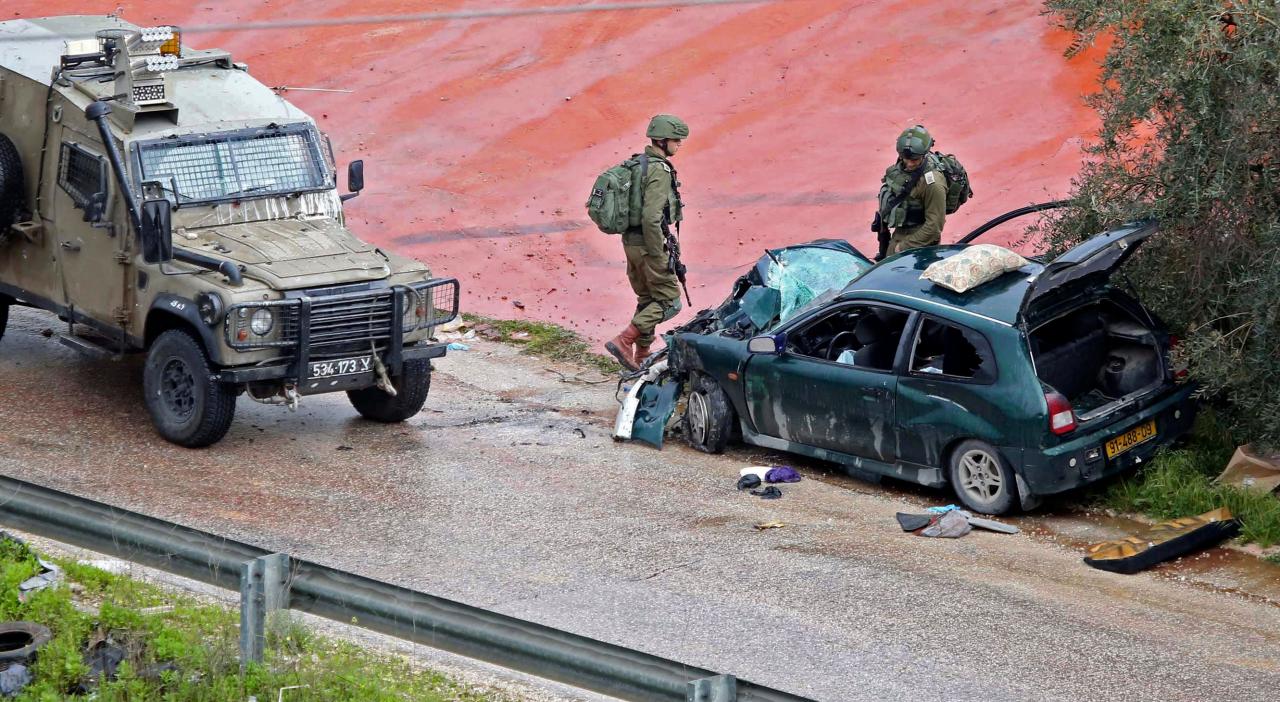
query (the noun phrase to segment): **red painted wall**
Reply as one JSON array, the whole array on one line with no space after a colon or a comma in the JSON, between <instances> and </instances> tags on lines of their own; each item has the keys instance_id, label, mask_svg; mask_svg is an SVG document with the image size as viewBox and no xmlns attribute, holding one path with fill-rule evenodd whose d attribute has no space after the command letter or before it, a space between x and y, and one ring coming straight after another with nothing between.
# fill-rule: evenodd
<instances>
[{"instance_id":1,"label":"red painted wall","mask_svg":"<svg viewBox=\"0 0 1280 702\"><path fill-rule=\"evenodd\" d=\"M559 322L602 340L627 322L634 303L625 279L620 241L594 230L582 207L596 173L644 146L643 130L651 114L670 111L686 119L693 133L676 159L687 203L684 244L695 308L720 302L733 279L765 248L825 236L844 237L869 254L876 246L868 225L878 184L900 129L920 121L934 133L940 149L958 154L970 172L977 197L946 222L945 242L1001 211L1065 195L1081 158L1081 144L1097 123L1081 98L1096 82L1096 55L1062 58L1070 36L1052 27L1036 1L1017 0L959 3L942 0L779 0L758 4L273 31L188 33L188 45L229 49L265 84L353 89L351 94L288 92L287 98L314 116L333 138L340 165L356 157L366 159L367 188L347 206L352 227L365 239L431 263L434 271L462 279L466 311ZM201 24L567 4L579 0L527 0L523 2L415 2L411 0L207 0L179 9L158 1L6 0L3 17L114 12L138 24ZM1013 239L1021 232L1008 228L992 241Z\"/></svg>"}]
</instances>

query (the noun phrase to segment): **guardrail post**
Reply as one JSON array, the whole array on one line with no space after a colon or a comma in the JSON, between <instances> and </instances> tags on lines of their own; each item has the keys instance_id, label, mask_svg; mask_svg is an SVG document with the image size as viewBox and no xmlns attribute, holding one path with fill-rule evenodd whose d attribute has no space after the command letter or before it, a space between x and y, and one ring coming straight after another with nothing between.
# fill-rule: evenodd
<instances>
[{"instance_id":1,"label":"guardrail post","mask_svg":"<svg viewBox=\"0 0 1280 702\"><path fill-rule=\"evenodd\" d=\"M243 562L241 570L241 615L240 638L241 669L251 662L262 663L264 652L267 614L272 611L287 608L289 604L289 582L290 556L283 554L274 554Z\"/></svg>"},{"instance_id":2,"label":"guardrail post","mask_svg":"<svg viewBox=\"0 0 1280 702\"><path fill-rule=\"evenodd\" d=\"M688 683L687 692L687 702L737 702L738 698L737 691L737 682L735 677L731 675L721 675L692 681Z\"/></svg>"}]
</instances>

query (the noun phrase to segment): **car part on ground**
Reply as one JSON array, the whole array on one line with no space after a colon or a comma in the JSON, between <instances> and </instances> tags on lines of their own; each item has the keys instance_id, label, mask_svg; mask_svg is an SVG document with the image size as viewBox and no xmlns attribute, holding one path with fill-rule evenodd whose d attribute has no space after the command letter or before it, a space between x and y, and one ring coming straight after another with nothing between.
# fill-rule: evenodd
<instances>
[{"instance_id":1,"label":"car part on ground","mask_svg":"<svg viewBox=\"0 0 1280 702\"><path fill-rule=\"evenodd\" d=\"M1181 518L1158 523L1137 534L1118 539L1089 545L1084 562L1092 567L1117 573L1128 574L1139 572L1159 563L1207 548L1239 534L1240 525L1228 509L1224 507L1193 517Z\"/></svg>"}]
</instances>

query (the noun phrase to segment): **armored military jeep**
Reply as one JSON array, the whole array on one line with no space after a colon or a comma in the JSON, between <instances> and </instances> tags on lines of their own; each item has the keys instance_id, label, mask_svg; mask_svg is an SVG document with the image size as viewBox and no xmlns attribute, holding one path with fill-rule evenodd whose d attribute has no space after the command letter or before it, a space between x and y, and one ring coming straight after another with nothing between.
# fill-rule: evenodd
<instances>
[{"instance_id":1,"label":"armored military jeep","mask_svg":"<svg viewBox=\"0 0 1280 702\"><path fill-rule=\"evenodd\" d=\"M357 195L363 186L363 163L355 160L348 169L349 193L338 195L331 144L312 119L256 80L224 50L191 50L174 27L140 28L114 17L76 16L0 22L0 335L12 304L48 310L67 323L60 341L90 354L113 356L145 351L144 402L160 435L188 448L214 444L229 430L238 396L296 408L302 396L344 390L358 413L377 422L400 422L420 411L429 390L431 359L445 355L446 346L432 341L433 328L457 316L458 281L432 277L423 264L384 252L356 238L345 224L342 202Z\"/></svg>"}]
</instances>

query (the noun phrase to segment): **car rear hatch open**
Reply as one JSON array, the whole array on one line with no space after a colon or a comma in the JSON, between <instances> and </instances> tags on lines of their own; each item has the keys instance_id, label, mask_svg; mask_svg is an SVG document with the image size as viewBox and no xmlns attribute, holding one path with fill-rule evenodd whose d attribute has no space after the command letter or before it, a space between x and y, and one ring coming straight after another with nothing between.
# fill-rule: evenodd
<instances>
[{"instance_id":1,"label":"car rear hatch open","mask_svg":"<svg viewBox=\"0 0 1280 702\"><path fill-rule=\"evenodd\" d=\"M1167 340L1148 312L1129 297L1108 291L1110 276L1131 256L1141 242L1159 230L1154 221L1134 224L1093 237L1049 263L1029 286L1021 311L1037 375L1059 398L1051 398L1058 402L1066 400L1079 423L1101 425L1122 417L1127 409L1139 407L1173 380L1167 370Z\"/></svg>"}]
</instances>

